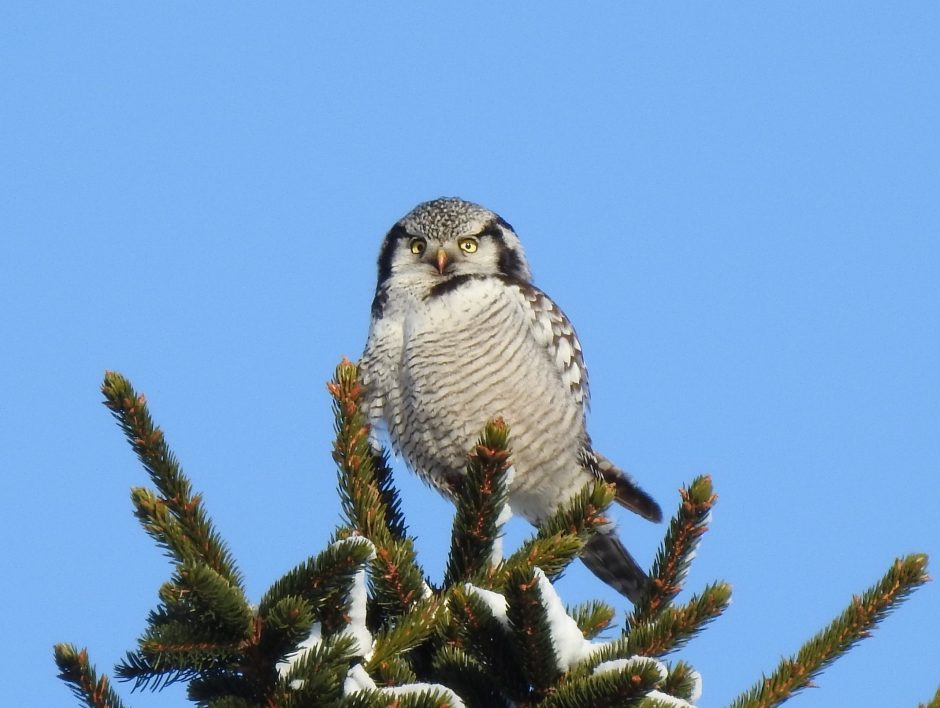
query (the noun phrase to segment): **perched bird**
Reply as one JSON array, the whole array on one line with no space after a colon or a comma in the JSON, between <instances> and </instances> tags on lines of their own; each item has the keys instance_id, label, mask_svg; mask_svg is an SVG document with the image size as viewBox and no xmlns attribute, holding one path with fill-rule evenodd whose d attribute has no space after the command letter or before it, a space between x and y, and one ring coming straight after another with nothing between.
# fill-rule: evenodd
<instances>
[{"instance_id":1,"label":"perched bird","mask_svg":"<svg viewBox=\"0 0 940 708\"><path fill-rule=\"evenodd\" d=\"M509 223L481 206L455 198L442 198L418 205L391 228L381 246L368 340L360 363L364 407L374 429L386 429L393 447L417 474L447 495L461 480L469 453L486 421L499 415L510 425L514 474L508 491L511 510L537 525L595 477L615 485L617 502L647 519L661 521L661 508L624 472L592 448L585 421L589 400L587 374L579 341L569 320L548 296L533 285L523 246ZM594 574L634 602L640 598L647 576L623 546L612 524L593 537L582 553L582 560Z\"/></svg>"}]
</instances>

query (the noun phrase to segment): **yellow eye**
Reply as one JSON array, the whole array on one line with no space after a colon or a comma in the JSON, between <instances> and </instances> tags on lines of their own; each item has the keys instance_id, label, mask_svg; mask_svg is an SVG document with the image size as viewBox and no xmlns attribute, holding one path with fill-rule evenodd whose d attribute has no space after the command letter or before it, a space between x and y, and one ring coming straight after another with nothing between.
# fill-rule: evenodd
<instances>
[{"instance_id":1,"label":"yellow eye","mask_svg":"<svg viewBox=\"0 0 940 708\"><path fill-rule=\"evenodd\" d=\"M477 240L473 238L463 238L458 241L458 245L460 249L466 253L473 253L477 251L478 245Z\"/></svg>"},{"instance_id":2,"label":"yellow eye","mask_svg":"<svg viewBox=\"0 0 940 708\"><path fill-rule=\"evenodd\" d=\"M411 252L415 255L419 255L423 254L426 248L426 243L423 239L417 238L412 240L410 244L410 248Z\"/></svg>"}]
</instances>

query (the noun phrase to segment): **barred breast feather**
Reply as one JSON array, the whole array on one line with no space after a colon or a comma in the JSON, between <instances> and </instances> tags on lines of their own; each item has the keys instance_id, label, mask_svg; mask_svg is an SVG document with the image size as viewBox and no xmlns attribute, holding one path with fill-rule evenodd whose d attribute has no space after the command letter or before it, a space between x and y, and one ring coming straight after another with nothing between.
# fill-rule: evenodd
<instances>
[{"instance_id":1,"label":"barred breast feather","mask_svg":"<svg viewBox=\"0 0 940 708\"><path fill-rule=\"evenodd\" d=\"M445 491L454 475L463 473L467 454L487 419L500 415L511 425L515 474L511 493L513 510L534 522L580 489L591 478L578 459L585 442L586 375L577 338L561 311L541 292L529 285L507 283L496 277L465 278L460 284L415 300L402 319L399 370L385 373L385 381L398 378L390 387L385 418L392 443L415 471ZM386 365L396 365L386 356Z\"/></svg>"}]
</instances>

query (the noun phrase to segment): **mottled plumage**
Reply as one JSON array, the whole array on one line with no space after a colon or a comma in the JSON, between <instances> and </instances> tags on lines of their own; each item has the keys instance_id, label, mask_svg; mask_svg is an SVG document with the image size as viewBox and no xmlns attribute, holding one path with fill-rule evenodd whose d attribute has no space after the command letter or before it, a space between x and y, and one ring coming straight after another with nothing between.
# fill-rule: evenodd
<instances>
[{"instance_id":1,"label":"mottled plumage","mask_svg":"<svg viewBox=\"0 0 940 708\"><path fill-rule=\"evenodd\" d=\"M367 411L374 428L387 430L392 446L421 477L447 494L464 474L467 454L487 420L499 414L511 425L515 474L510 489L510 508L537 525L595 476L615 484L619 503L656 522L662 517L658 505L623 472L593 449L584 424L590 393L580 344L571 323L553 301L533 284L522 245L511 226L488 209L450 197L421 204L394 225L383 242L378 261L378 279L368 340L360 363ZM612 526L592 539L581 558L597 576L636 602L646 576L619 541Z\"/></svg>"}]
</instances>

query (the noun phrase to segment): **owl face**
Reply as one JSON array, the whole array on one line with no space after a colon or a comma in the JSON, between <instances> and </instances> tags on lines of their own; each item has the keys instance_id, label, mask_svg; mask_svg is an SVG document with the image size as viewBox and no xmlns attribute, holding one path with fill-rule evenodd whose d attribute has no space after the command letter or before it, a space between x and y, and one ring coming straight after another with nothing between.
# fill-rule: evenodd
<instances>
[{"instance_id":1,"label":"owl face","mask_svg":"<svg viewBox=\"0 0 940 708\"><path fill-rule=\"evenodd\" d=\"M521 243L510 225L496 214L478 205L455 198L442 198L420 204L397 223L388 233L381 249L378 264L378 282L374 307L380 306L387 288L397 285L410 286L446 287L445 283L456 283L467 278L482 276L500 276L516 281L529 282L531 277Z\"/></svg>"}]
</instances>

